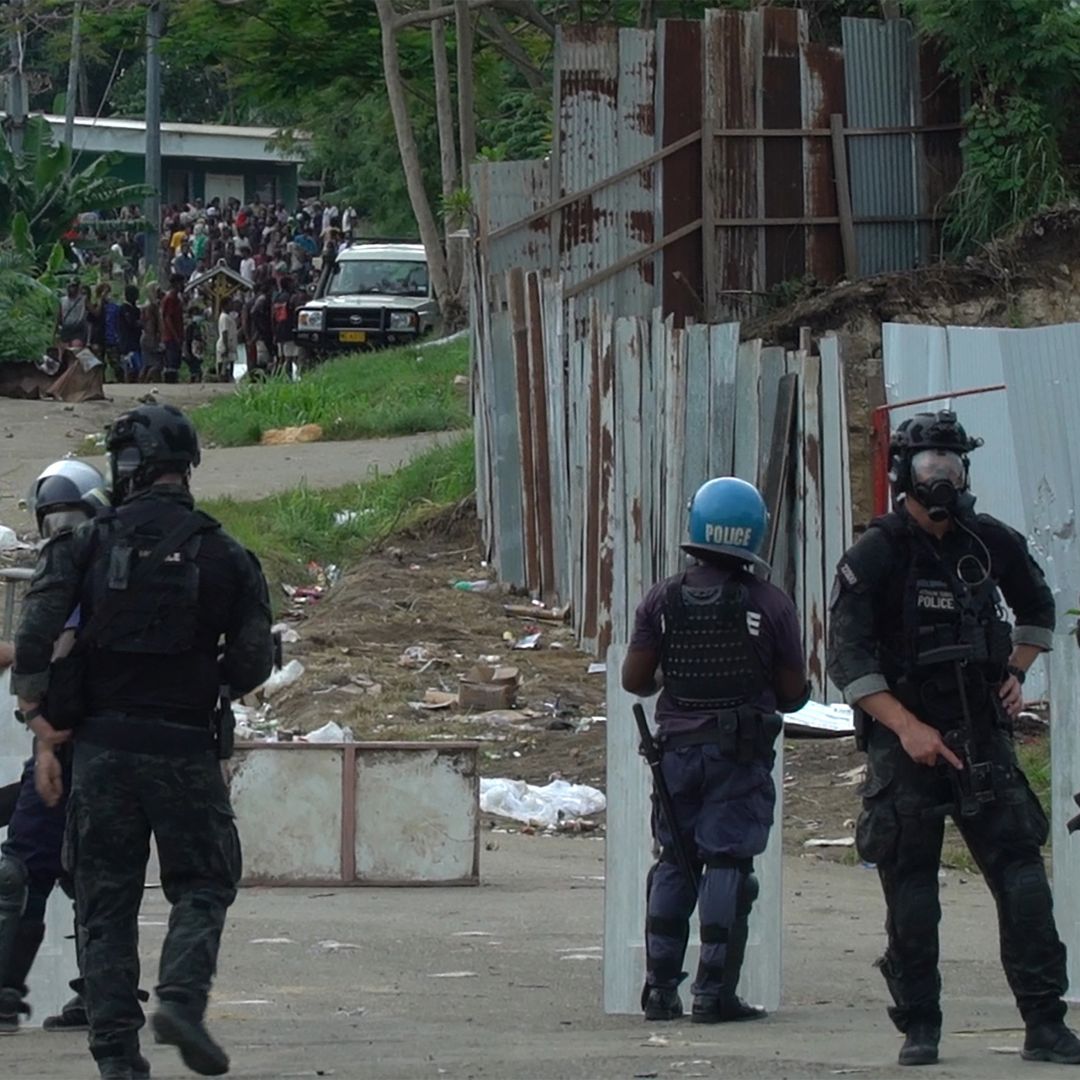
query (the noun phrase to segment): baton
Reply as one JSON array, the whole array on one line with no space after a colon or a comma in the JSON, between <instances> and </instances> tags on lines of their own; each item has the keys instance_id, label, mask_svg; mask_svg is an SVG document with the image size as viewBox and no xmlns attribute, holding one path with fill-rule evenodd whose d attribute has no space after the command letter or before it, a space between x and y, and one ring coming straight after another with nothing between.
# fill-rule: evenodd
<instances>
[{"instance_id":1,"label":"baton","mask_svg":"<svg viewBox=\"0 0 1080 1080\"><path fill-rule=\"evenodd\" d=\"M640 735L639 751L649 767L652 774L654 789L664 819L670 834L677 864L693 894L697 893L699 880L678 825L672 801L661 766L662 753L650 730L643 706L638 703L633 705L633 711Z\"/></svg>"}]
</instances>

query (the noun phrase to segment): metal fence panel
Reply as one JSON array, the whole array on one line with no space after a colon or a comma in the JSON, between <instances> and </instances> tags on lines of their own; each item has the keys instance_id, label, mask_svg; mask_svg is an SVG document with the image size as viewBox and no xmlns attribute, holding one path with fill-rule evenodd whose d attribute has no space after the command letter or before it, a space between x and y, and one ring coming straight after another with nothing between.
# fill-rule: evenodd
<instances>
[{"instance_id":1,"label":"metal fence panel","mask_svg":"<svg viewBox=\"0 0 1080 1080\"><path fill-rule=\"evenodd\" d=\"M557 147L557 196L579 191L618 171L618 33L615 27L596 24L583 24L560 27L556 44L557 90L555 121L558 126ZM609 185L578 200L560 212L558 264L569 286L577 283L615 262L619 255L618 193ZM614 278L595 287L589 297L602 304L605 311L617 311Z\"/></svg>"},{"instance_id":2,"label":"metal fence panel","mask_svg":"<svg viewBox=\"0 0 1080 1080\"><path fill-rule=\"evenodd\" d=\"M617 94L617 148L618 168L623 169L649 157L656 147L655 80L656 74L655 31L622 29L618 37L619 71ZM618 221L615 229L619 258L625 258L655 241L655 169L649 168L617 184ZM616 296L616 314L648 316L656 302L655 268L653 259L645 259L618 274L612 281Z\"/></svg>"},{"instance_id":3,"label":"metal fence panel","mask_svg":"<svg viewBox=\"0 0 1080 1080\"><path fill-rule=\"evenodd\" d=\"M507 162L478 162L470 167L470 181L474 210L477 216L477 234L484 256L484 268L487 274L502 274L514 267L529 269L549 268L552 264L551 222L545 217L529 226L493 240L489 239L492 232L519 221L552 201L552 184L549 161L545 160Z\"/></svg>"},{"instance_id":4,"label":"metal fence panel","mask_svg":"<svg viewBox=\"0 0 1080 1080\"><path fill-rule=\"evenodd\" d=\"M1058 600L1058 626L1050 661L1051 690L1052 844L1055 852L1053 884L1057 925L1068 951L1069 981L1073 994L1080 983L1080 861L1074 856L1074 843L1064 826L1075 811L1072 795L1080 789L1080 729L1074 721L1080 710L1080 679L1073 628L1076 618L1064 615L1065 609L1076 606L1080 567L1080 538L1076 525L1076 509L1080 502L1080 442L1062 436L1071 431L1080 412L1080 369L1075 360L1080 351L1080 323L1001 334L1001 352L1014 445L1028 527L1041 554L1049 582Z\"/></svg>"},{"instance_id":5,"label":"metal fence panel","mask_svg":"<svg viewBox=\"0 0 1080 1080\"><path fill-rule=\"evenodd\" d=\"M844 18L842 22L848 125L855 127L911 126L917 124L916 67L916 37L911 23L903 19L880 20ZM919 212L914 134L860 136L848 140L852 209L855 216L912 216ZM919 227L914 223L860 224L855 227L861 275L912 268L919 264Z\"/></svg>"}]
</instances>

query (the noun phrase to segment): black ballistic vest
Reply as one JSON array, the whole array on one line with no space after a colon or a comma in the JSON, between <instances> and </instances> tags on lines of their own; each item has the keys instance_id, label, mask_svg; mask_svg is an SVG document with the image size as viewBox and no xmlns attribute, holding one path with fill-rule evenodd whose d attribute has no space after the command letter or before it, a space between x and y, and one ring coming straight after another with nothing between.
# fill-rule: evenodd
<instances>
[{"instance_id":1,"label":"black ballistic vest","mask_svg":"<svg viewBox=\"0 0 1080 1080\"><path fill-rule=\"evenodd\" d=\"M961 718L962 707L956 662L959 657L970 710L974 713L987 709L994 686L1002 681L1011 651L1011 626L1005 618L1000 595L992 576L971 585L962 580L950 557L942 557L927 538L892 530L884 522L874 523L901 539L910 557L903 588L902 615L888 644L903 702L928 722L951 723ZM979 569L969 559L972 571Z\"/></svg>"},{"instance_id":2,"label":"black ballistic vest","mask_svg":"<svg viewBox=\"0 0 1080 1080\"><path fill-rule=\"evenodd\" d=\"M748 627L748 587L736 574L721 586L702 588L688 586L684 575L668 587L664 602L661 662L666 692L682 709L697 710L733 708L759 696L766 687L765 675Z\"/></svg>"},{"instance_id":3,"label":"black ballistic vest","mask_svg":"<svg viewBox=\"0 0 1080 1080\"><path fill-rule=\"evenodd\" d=\"M208 529L217 527L216 522L182 506L171 506L163 512L160 503L121 509L116 515L107 515L99 527L99 549L94 561L91 592L95 609L108 600L114 614L98 633L94 647L116 653L175 656L193 649L196 643L199 613L199 570L196 560L203 539L199 531L160 564L148 578L129 590L129 582L141 559L146 558L164 537L178 528L186 515L204 518Z\"/></svg>"}]
</instances>

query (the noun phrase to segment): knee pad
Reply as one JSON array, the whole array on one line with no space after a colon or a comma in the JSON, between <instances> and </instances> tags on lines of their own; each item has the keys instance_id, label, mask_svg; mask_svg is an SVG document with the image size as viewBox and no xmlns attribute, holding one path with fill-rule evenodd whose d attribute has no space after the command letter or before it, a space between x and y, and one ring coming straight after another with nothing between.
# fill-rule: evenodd
<instances>
[{"instance_id":1,"label":"knee pad","mask_svg":"<svg viewBox=\"0 0 1080 1080\"><path fill-rule=\"evenodd\" d=\"M748 917L756 900L760 893L760 881L752 870L744 877L737 899L736 918L743 918Z\"/></svg>"},{"instance_id":2,"label":"knee pad","mask_svg":"<svg viewBox=\"0 0 1080 1080\"><path fill-rule=\"evenodd\" d=\"M1022 863L1009 865L1002 874L1002 896L1004 905L1010 917L1017 923L1044 925L1053 925L1051 892L1042 863Z\"/></svg>"},{"instance_id":3,"label":"knee pad","mask_svg":"<svg viewBox=\"0 0 1080 1080\"><path fill-rule=\"evenodd\" d=\"M21 917L26 904L28 889L28 872L22 861L8 854L0 859L0 914L13 914Z\"/></svg>"}]
</instances>

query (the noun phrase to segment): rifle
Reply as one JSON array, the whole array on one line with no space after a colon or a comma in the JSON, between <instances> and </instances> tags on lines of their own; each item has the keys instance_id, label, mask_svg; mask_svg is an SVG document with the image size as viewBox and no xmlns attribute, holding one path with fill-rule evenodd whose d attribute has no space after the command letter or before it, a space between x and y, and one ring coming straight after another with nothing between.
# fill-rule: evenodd
<instances>
[{"instance_id":1,"label":"rifle","mask_svg":"<svg viewBox=\"0 0 1080 1080\"><path fill-rule=\"evenodd\" d=\"M697 895L699 880L679 829L672 801L661 767L662 752L650 730L645 712L641 704L637 703L632 707L640 737L639 751L649 767L652 774L655 794L671 837L677 864L693 894Z\"/></svg>"},{"instance_id":2,"label":"rifle","mask_svg":"<svg viewBox=\"0 0 1080 1080\"><path fill-rule=\"evenodd\" d=\"M969 818L978 815L983 805L994 801L996 797L993 780L993 764L989 761L980 761L973 721L971 714L964 674L964 665L971 657L973 651L971 644L964 643L950 646L945 646L923 652L919 657L919 664L952 663L961 707L961 726L945 733L944 740L947 746L963 760L964 767L961 771L950 767L950 778L961 817Z\"/></svg>"}]
</instances>

